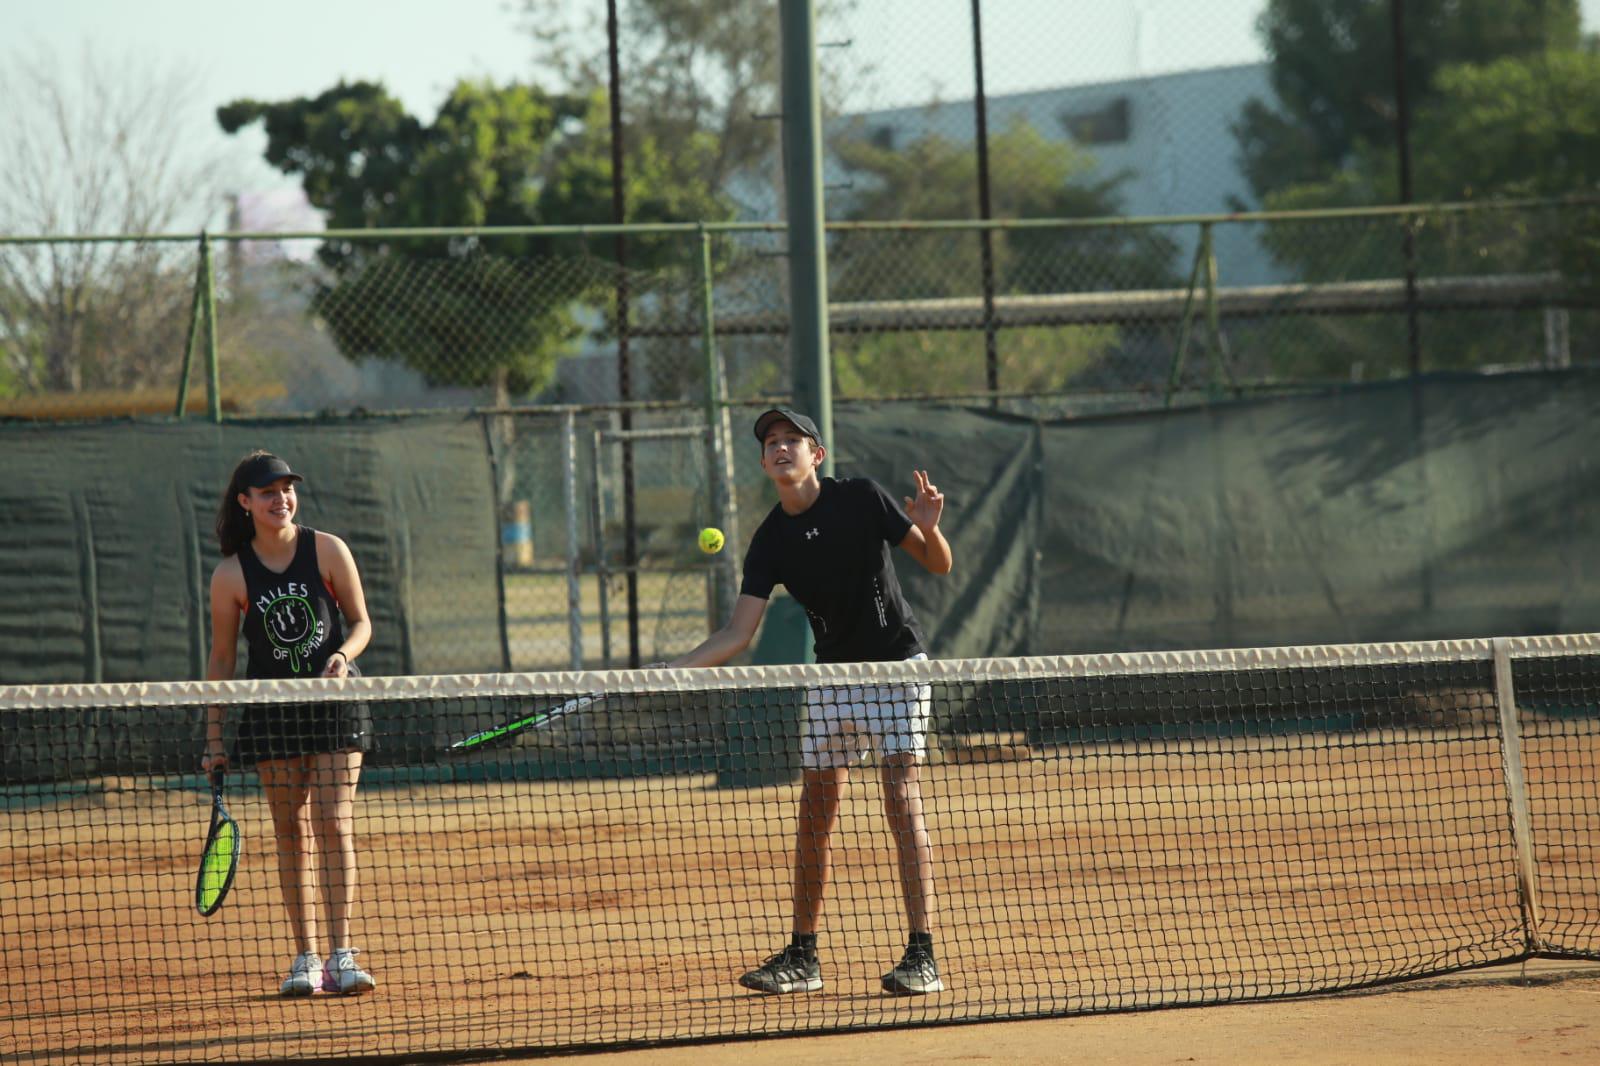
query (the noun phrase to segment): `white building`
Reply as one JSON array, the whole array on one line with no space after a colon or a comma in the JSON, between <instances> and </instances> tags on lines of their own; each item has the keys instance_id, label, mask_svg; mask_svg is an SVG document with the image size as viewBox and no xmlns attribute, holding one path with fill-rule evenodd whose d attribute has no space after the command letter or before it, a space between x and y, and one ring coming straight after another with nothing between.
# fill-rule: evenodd
<instances>
[{"instance_id":1,"label":"white building","mask_svg":"<svg viewBox=\"0 0 1600 1066\"><path fill-rule=\"evenodd\" d=\"M1015 122L1027 122L1047 138L1074 142L1094 157L1100 175L1128 174L1119 188L1122 216L1141 217L1221 213L1256 206L1237 159L1239 150L1232 129L1250 98L1275 99L1266 63L1252 63L987 97L987 122L991 138ZM907 144L932 132L952 141L974 140L974 103L969 99L846 115L831 124L833 135L865 136L888 147ZM1283 279L1251 235L1243 227L1223 226L1215 230L1220 282L1225 285L1255 284ZM850 175L831 159L824 164L832 202L847 200ZM1166 231L1181 244L1179 269L1187 270L1193 250L1194 227Z\"/></svg>"}]
</instances>

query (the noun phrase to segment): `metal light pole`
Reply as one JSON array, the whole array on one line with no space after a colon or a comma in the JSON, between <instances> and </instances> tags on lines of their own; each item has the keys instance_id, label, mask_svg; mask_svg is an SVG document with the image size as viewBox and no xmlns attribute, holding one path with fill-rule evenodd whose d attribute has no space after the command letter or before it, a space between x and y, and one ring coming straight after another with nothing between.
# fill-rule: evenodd
<instances>
[{"instance_id":1,"label":"metal light pole","mask_svg":"<svg viewBox=\"0 0 1600 1066\"><path fill-rule=\"evenodd\" d=\"M779 0L782 41L782 141L786 190L792 373L795 405L814 419L825 444L833 446L825 242L820 105L816 74L816 30L813 0ZM833 474L832 456L825 459L821 474Z\"/></svg>"}]
</instances>

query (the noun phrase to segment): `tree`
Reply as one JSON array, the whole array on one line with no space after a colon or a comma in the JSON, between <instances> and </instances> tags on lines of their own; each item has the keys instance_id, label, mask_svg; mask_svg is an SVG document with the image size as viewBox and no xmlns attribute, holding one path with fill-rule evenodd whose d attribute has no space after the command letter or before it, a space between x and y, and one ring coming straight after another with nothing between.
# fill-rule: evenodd
<instances>
[{"instance_id":1,"label":"tree","mask_svg":"<svg viewBox=\"0 0 1600 1066\"><path fill-rule=\"evenodd\" d=\"M378 84L344 82L314 97L267 103L241 99L218 109L218 122L230 133L260 120L269 135L265 158L286 173L299 174L311 205L325 211L330 229L569 224L609 221L610 173L603 98L593 94L551 93L535 86L458 82L431 124L413 117ZM347 357L396 359L412 367L433 384L494 385L507 392L523 392L545 384L558 354L579 333L578 308L611 274L580 239L496 237L324 241L318 255L332 275L314 294L313 310L325 320ZM628 176L634 221L660 221L724 217L727 208L705 189L667 181L659 150L646 139ZM635 241L635 263L648 268L674 254L671 240Z\"/></svg>"},{"instance_id":2,"label":"tree","mask_svg":"<svg viewBox=\"0 0 1600 1066\"><path fill-rule=\"evenodd\" d=\"M766 176L775 173L779 124L770 117L779 111L780 38L775 4L739 0L617 0L624 134L630 171L637 147L645 141L672 148L660 154L660 162L673 181L738 195L740 177L762 176L755 188L771 188ZM608 86L607 41L603 4L574 5L566 0L522 0L539 70L552 70L568 91L591 94ZM825 111L845 95L852 80L871 76L859 66L836 68L823 57L821 94ZM859 6L861 0L823 0L818 5L819 24L844 19ZM748 204L751 214L767 205Z\"/></svg>"},{"instance_id":3,"label":"tree","mask_svg":"<svg viewBox=\"0 0 1600 1066\"><path fill-rule=\"evenodd\" d=\"M1600 53L1574 51L1510 57L1482 65L1465 64L1443 70L1439 77L1436 103L1424 111L1418 124L1417 186L1423 199L1458 200L1486 197L1546 197L1600 191Z\"/></svg>"},{"instance_id":4,"label":"tree","mask_svg":"<svg viewBox=\"0 0 1600 1066\"><path fill-rule=\"evenodd\" d=\"M1119 227L1012 230L993 239L995 292L1002 295L1171 286L1175 244L1154 230ZM977 231L836 233L829 248L832 297L835 301L915 300L982 295ZM840 160L852 173L855 187L843 210L849 219L971 219L977 162L973 148L930 134L897 149L865 138L837 144ZM1048 140L1034 127L1019 120L989 139L995 218L1106 218L1120 213L1119 189L1127 174L1100 174L1091 155L1067 142ZM841 393L970 391L984 388L984 346L976 333L918 332L910 315L911 331L840 339L834 346L835 371ZM1002 389L1060 390L1081 372L1124 351L1124 336L1118 328L1097 326L1005 331L999 344Z\"/></svg>"},{"instance_id":5,"label":"tree","mask_svg":"<svg viewBox=\"0 0 1600 1066\"><path fill-rule=\"evenodd\" d=\"M1435 94L1417 115L1413 136L1415 196L1421 201L1444 202L1600 193L1600 56L1592 52L1555 52L1445 68L1437 74ZM1413 233L1411 263L1405 262L1399 219L1340 225L1335 233L1317 224L1283 221L1268 226L1263 237L1274 258L1307 282L1400 278L1410 266L1420 278L1560 274L1568 284L1593 291L1600 252L1600 213L1591 207L1553 205L1545 208L1479 211L1432 219ZM1404 322L1397 316L1369 316L1364 320L1310 321L1299 344L1280 355L1279 368L1342 376L1354 353L1377 375L1405 372ZM1428 317L1425 334L1428 367L1440 368L1529 361L1542 347L1541 321L1534 315L1462 313ZM1398 198L1396 150L1392 144L1362 144L1344 168L1326 179L1285 188L1272 195L1272 206L1287 209L1391 202Z\"/></svg>"},{"instance_id":6,"label":"tree","mask_svg":"<svg viewBox=\"0 0 1600 1066\"><path fill-rule=\"evenodd\" d=\"M867 139L841 140L835 150L856 185L841 207L847 219L952 220L974 218L977 158L973 148L931 133L902 147L885 146ZM1010 233L996 243L996 291L1012 293L1064 292L1112 281L1118 287L1154 286L1171 281L1172 243L1146 239L1130 228L1081 230L1027 230ZM1125 172L1102 174L1092 155L1068 142L1047 139L1032 125L1019 119L989 139L993 218L1108 218L1121 213L1120 188L1130 176ZM852 252L835 277L837 299L907 299L980 292L977 254L951 260L950 237L929 233L886 240L882 237L852 238L839 244L877 244L885 249L881 256ZM954 239L976 245L975 236ZM953 261L968 269L952 272Z\"/></svg>"},{"instance_id":7,"label":"tree","mask_svg":"<svg viewBox=\"0 0 1600 1066\"><path fill-rule=\"evenodd\" d=\"M7 101L0 128L0 231L20 235L62 236L163 233L181 222L200 222L222 199L221 157L189 144L182 124L173 120L196 90L193 75L179 68L153 69L143 57L113 58L86 47L75 63L61 61L47 50L13 51L0 66L0 97ZM132 241L9 245L0 250L0 395L135 389L176 383L193 290L193 246Z\"/></svg>"},{"instance_id":8,"label":"tree","mask_svg":"<svg viewBox=\"0 0 1600 1066\"><path fill-rule=\"evenodd\" d=\"M1412 138L1414 199L1424 202L1452 202L1499 198L1557 197L1600 190L1600 54L1585 50L1503 58L1487 64L1462 64L1439 71L1433 96L1415 117ZM1286 187L1272 196L1274 207L1350 206L1398 200L1397 149L1390 141L1357 145L1345 167L1321 180Z\"/></svg>"},{"instance_id":9,"label":"tree","mask_svg":"<svg viewBox=\"0 0 1600 1066\"><path fill-rule=\"evenodd\" d=\"M1597 60L1593 49L1581 50L1576 5L1568 0L1414 0L1405 6L1412 199L1433 202L1594 192L1597 169ZM1235 127L1248 175L1267 208L1285 210L1394 203L1400 200L1388 2L1313 4L1299 0L1272 0L1259 25L1268 43L1281 112L1254 101ZM1496 210L1429 218L1406 238L1404 219L1317 223L1283 220L1265 227L1262 241L1295 279L1309 282L1449 278L1488 274L1543 275L1557 270L1580 285L1591 272L1595 248L1593 213L1553 209L1517 212ZM1357 363L1366 377L1406 374L1411 354L1407 316L1376 314L1297 319L1294 345L1272 344L1271 370L1280 376L1348 378ZM1425 315L1420 319L1423 367L1431 369L1530 361L1545 345L1541 315L1485 309Z\"/></svg>"},{"instance_id":10,"label":"tree","mask_svg":"<svg viewBox=\"0 0 1600 1066\"><path fill-rule=\"evenodd\" d=\"M1282 188L1327 180L1367 147L1394 141L1395 108L1391 3L1400 0L1270 0L1256 27L1267 48L1278 109L1258 99L1249 102L1234 128L1244 172L1257 198L1264 204ZM1580 42L1580 16L1577 0L1404 0L1406 27L1405 75L1410 106L1419 113L1438 91L1437 74L1448 66L1576 48Z\"/></svg>"}]
</instances>

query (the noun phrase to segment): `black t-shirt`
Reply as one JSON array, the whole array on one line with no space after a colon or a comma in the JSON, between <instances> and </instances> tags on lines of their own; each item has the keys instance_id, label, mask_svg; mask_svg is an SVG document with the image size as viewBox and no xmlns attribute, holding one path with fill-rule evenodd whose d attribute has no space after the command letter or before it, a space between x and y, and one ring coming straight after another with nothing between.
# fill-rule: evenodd
<instances>
[{"instance_id":1,"label":"black t-shirt","mask_svg":"<svg viewBox=\"0 0 1600 1066\"><path fill-rule=\"evenodd\" d=\"M899 661L923 652L922 634L902 593L889 552L904 539L913 524L899 504L871 479L823 479L819 496L803 514L789 515L777 504L754 534L745 558L741 594L767 599L776 584L783 584L808 613L818 662Z\"/></svg>"}]
</instances>

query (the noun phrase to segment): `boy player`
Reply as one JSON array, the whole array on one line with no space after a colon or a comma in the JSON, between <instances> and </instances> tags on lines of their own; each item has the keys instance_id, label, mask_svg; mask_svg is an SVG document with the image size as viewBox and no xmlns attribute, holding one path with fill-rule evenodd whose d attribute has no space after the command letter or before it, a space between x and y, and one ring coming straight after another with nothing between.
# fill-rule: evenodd
<instances>
[{"instance_id":1,"label":"boy player","mask_svg":"<svg viewBox=\"0 0 1600 1066\"><path fill-rule=\"evenodd\" d=\"M818 662L874 662L927 658L919 628L902 595L889 550L898 546L932 574L948 574L952 566L951 548L938 527L944 499L924 470L915 470L916 496L898 504L873 480L820 478L817 472L827 451L812 420L792 409L764 411L754 425L764 471L777 488L779 501L754 534L745 558L741 592L729 624L668 666L714 666L744 651L757 630L774 586L781 583L808 613ZM803 782L795 845L792 939L787 946L739 979L742 986L765 993L816 992L823 984L817 954L817 929L831 866L831 842L850 765L874 745L880 753L884 808L895 842L909 937L903 959L881 979L884 991L908 996L943 990L932 942L932 854L922 804L918 767L925 757L930 701L928 684L813 688L806 693L807 724L802 750Z\"/></svg>"}]
</instances>

